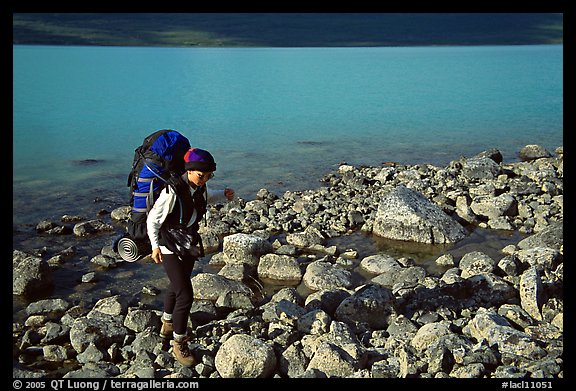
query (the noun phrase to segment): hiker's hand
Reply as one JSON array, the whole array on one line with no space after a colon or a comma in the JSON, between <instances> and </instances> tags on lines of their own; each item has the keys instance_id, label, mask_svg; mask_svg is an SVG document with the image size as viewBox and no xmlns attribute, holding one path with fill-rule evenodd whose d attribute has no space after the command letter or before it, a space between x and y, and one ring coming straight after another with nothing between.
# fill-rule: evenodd
<instances>
[{"instance_id":1,"label":"hiker's hand","mask_svg":"<svg viewBox=\"0 0 576 391\"><path fill-rule=\"evenodd\" d=\"M151 257L155 264L156 263L162 263L162 255L160 249L161 248L154 248L152 251Z\"/></svg>"},{"instance_id":2,"label":"hiker's hand","mask_svg":"<svg viewBox=\"0 0 576 391\"><path fill-rule=\"evenodd\" d=\"M224 190L224 194L229 201L232 201L235 193L233 189L229 188L225 188Z\"/></svg>"}]
</instances>

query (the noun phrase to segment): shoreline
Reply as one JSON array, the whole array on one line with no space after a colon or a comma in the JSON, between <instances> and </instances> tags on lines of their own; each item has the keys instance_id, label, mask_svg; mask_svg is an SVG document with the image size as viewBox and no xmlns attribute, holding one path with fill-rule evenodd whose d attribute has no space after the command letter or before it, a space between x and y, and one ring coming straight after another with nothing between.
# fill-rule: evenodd
<instances>
[{"instance_id":1,"label":"shoreline","mask_svg":"<svg viewBox=\"0 0 576 391\"><path fill-rule=\"evenodd\" d=\"M15 184L14 194L20 194L22 200L43 198L54 212L48 214L44 211L23 201L13 207L15 211L21 207L25 208L24 213L13 213L13 228L17 230L29 227L36 222L45 219L56 219L65 214L96 215L100 206L109 211L116 206L124 205L129 198L129 190L126 184L125 168L128 163L121 165L113 161L104 160L99 163L88 165L87 168L93 170L90 177L84 177L80 174L72 172L73 188L65 184L65 178L59 177L46 183L35 184L29 176ZM220 181L215 188L231 187L241 190L236 192L247 201L255 199L257 191L263 187L279 195L287 191L297 192L316 189L323 186L321 179L329 173L337 170L340 165L347 164L358 167L377 167L387 162L374 159L367 162L357 157L352 161L334 159L312 171L301 174L301 167L297 168L300 175L296 177L294 172L278 170L267 176L255 186L247 186L240 180L233 181L237 177L243 177L242 173L235 171L217 175L216 181ZM474 156L479 150L466 145L465 151L457 147L451 154L438 152L432 157L424 160L405 154L389 157L391 162L405 166L428 165L443 167L447 166L451 160L464 156ZM521 161L516 148L500 149L508 164L517 163ZM83 163L76 161L65 161L60 163L64 167L71 165L72 171ZM115 181L107 180L107 169L111 164ZM40 185L49 187L54 190L49 195L39 191ZM83 186L86 180L93 181L96 185L89 188ZM314 143L314 141L296 141L297 146L301 143ZM93 206L85 200L93 200ZM67 203L74 204L73 208L68 207ZM253 161L254 165L262 163L259 161ZM97 167L104 163L103 169Z\"/></svg>"},{"instance_id":2,"label":"shoreline","mask_svg":"<svg viewBox=\"0 0 576 391\"><path fill-rule=\"evenodd\" d=\"M513 14L455 14L437 13L429 14L411 13L399 14L375 13L195 13L165 14L161 13L145 14L52 14L15 13L13 17L13 43L30 43L91 45L142 46L223 47L250 47L255 46L278 47L294 46L298 47L357 46L400 46L456 44L460 43L475 44L543 44L563 42L563 13Z\"/></svg>"},{"instance_id":3,"label":"shoreline","mask_svg":"<svg viewBox=\"0 0 576 391\"><path fill-rule=\"evenodd\" d=\"M551 244L550 263L540 264L532 247L506 246L501 259L494 259L471 252L463 254L461 259L439 255L435 261L447 270L437 275L431 274L408 257L392 257L394 261L380 259L382 254L373 254L360 257L353 247L331 245L329 240L344 237L352 232L374 233L377 226L386 223L389 228L398 222L385 220L383 204L396 189L405 188L411 191L398 199L406 205L422 202L421 208L439 208L461 225L472 225L492 230L519 231L526 235L519 243L561 224L563 217L563 148L559 148L552 154L532 146L524 152L525 160L517 163L503 163L498 150L489 150L468 159L460 158L443 168L426 165L407 165L387 164L377 167L356 167L345 165L321 178L324 186L314 190L286 193L280 197L263 188L251 202L240 200L213 208L207 225L201 233L212 253L208 264L220 271L214 274L199 272L193 276L196 300L216 304L214 318L195 320L200 353L208 338L199 331L222 326L231 313L250 314L243 325L260 312L262 322L278 324L291 336L291 327L303 334L318 337L332 333L335 326L348 327L361 341L363 333L370 332L373 349L379 349L375 339L379 330L390 330L391 325L406 316L416 328L414 338L429 324L440 322L469 323L486 315L494 307L515 305L530 313L530 327L553 323L556 329L562 324L554 318L562 315L561 278L557 273L562 266L563 245L561 239ZM297 327L299 320L313 310L303 303L323 291L344 290L352 301L359 293L382 294L388 297L381 305L397 309L384 324L377 320L359 320L360 314L326 309L318 297L320 306L330 319L318 335ZM80 247L67 252L47 249L25 259L59 271L71 264L89 266L92 272L82 274L82 282L77 286L87 288L95 279L122 273L123 263L118 263L104 244L100 255L84 253ZM92 301L67 304L64 312L70 315L68 328L80 327L87 312L95 313L95 301L109 300L122 302L120 315L124 318L138 307L150 316L161 308L146 304L150 294L118 295L109 287ZM214 292L215 281L242 284L246 275L279 280L278 290L265 297L250 297L248 291L225 289L237 292L236 301L218 303L223 292ZM454 307L453 314L447 318L438 310L452 301L439 302L440 307L430 307L429 299L417 298L421 289L443 291L453 289L444 300L458 292L466 295L467 308ZM312 367L336 377L372 377L381 370L357 357L353 359L342 358L343 368L354 368L351 372L340 373L317 361ZM67 227L72 225L77 244L92 240L103 244L113 235L114 225L105 222L92 233L82 236L79 232L89 232L85 221L77 221L71 216ZM267 318L265 309L279 293L294 295L288 308L284 318L276 319ZM546 279L546 285L528 299L518 284L528 270L538 270L535 278ZM66 241L65 224L46 222L36 230L64 246ZM409 370L423 377L444 373L450 377L461 377L456 369L464 364L457 360L453 367L434 372L417 366ZM87 347L73 340L64 360L75 360ZM126 218L126 208L117 208L109 214L104 213L98 218L121 221ZM484 296L482 285L487 277L497 287L495 297ZM215 348L206 354L215 360L218 348L226 341L210 340ZM16 326L19 341L25 333L40 326ZM437 322L418 320L426 311L436 313ZM357 267L375 277L357 282ZM213 368L205 374L225 377L226 368ZM311 292L297 299L302 290L295 289L294 278ZM28 354L21 343L18 353L26 365ZM87 366L74 364L75 370L86 375ZM291 377L277 366L271 373ZM427 198L417 201L409 197L417 192ZM283 354L289 349L288 339L281 343ZM544 300L536 310L528 302ZM459 338L477 338L475 332L463 336L458 332ZM413 236L412 241L427 241L426 236ZM496 373L484 365L483 375ZM369 322L368 331L361 332L363 322ZM309 353L307 368L316 357ZM41 324L53 321L47 314ZM410 375L399 370L394 377ZM15 254L13 259L22 261L22 255ZM170 366L169 373L182 372ZM434 241L449 235L435 235ZM433 230L440 230L440 226L433 223ZM267 340L271 335L256 335ZM475 291L470 284L480 284ZM84 309L71 311L80 305Z\"/></svg>"}]
</instances>

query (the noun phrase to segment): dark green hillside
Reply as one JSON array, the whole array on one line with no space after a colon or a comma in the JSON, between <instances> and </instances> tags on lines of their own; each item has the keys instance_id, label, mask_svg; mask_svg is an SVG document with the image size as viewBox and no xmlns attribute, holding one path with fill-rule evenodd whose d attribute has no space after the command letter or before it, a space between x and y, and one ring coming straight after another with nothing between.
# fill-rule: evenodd
<instances>
[{"instance_id":1,"label":"dark green hillside","mask_svg":"<svg viewBox=\"0 0 576 391\"><path fill-rule=\"evenodd\" d=\"M563 14L559 13L316 13L39 13L15 13L13 17L13 44L167 46L292 47L448 45L546 44L563 42Z\"/></svg>"}]
</instances>

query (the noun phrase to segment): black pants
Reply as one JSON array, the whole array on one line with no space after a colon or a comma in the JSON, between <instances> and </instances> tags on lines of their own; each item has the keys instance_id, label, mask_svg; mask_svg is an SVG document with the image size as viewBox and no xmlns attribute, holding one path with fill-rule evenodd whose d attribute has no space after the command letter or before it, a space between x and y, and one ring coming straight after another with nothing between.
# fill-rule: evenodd
<instances>
[{"instance_id":1,"label":"black pants","mask_svg":"<svg viewBox=\"0 0 576 391\"><path fill-rule=\"evenodd\" d=\"M191 275L196 259L195 257L189 256L180 258L174 254L162 254L162 263L170 282L164 300L164 312L172 314L173 329L176 334L186 334L189 315L193 300L193 292L191 280Z\"/></svg>"}]
</instances>

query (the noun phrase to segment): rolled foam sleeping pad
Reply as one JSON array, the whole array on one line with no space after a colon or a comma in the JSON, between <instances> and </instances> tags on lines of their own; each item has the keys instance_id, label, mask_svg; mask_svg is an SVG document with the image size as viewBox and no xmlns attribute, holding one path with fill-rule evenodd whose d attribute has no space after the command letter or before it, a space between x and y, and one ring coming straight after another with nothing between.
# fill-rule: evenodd
<instances>
[{"instance_id":1,"label":"rolled foam sleeping pad","mask_svg":"<svg viewBox=\"0 0 576 391\"><path fill-rule=\"evenodd\" d=\"M149 243L141 241L134 240L127 235L119 240L117 244L118 248L118 252L122 259L128 262L134 262L138 260L151 253L151 247Z\"/></svg>"}]
</instances>

